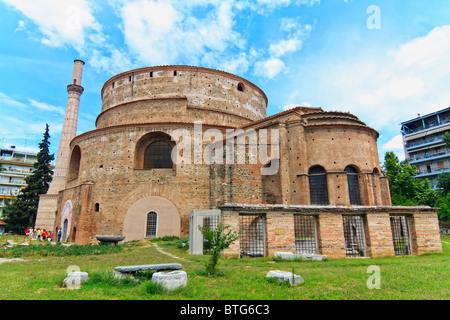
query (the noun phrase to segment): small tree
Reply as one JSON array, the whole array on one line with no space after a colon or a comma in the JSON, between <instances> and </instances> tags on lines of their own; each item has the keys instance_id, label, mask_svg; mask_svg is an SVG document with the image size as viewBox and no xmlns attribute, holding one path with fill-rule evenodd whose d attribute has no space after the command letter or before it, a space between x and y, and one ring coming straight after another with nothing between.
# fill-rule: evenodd
<instances>
[{"instance_id":1,"label":"small tree","mask_svg":"<svg viewBox=\"0 0 450 320\"><path fill-rule=\"evenodd\" d=\"M47 124L43 139L39 146L40 150L37 155L37 162L33 164L34 169L33 173L25 178L27 186L21 190L17 198L5 207L5 219L8 224L8 227L16 232L23 232L27 227L34 226L36 218L40 194L45 194L49 187L52 177L53 172L50 167L51 162L54 158L53 154L49 154L50 137L48 124Z\"/></svg>"},{"instance_id":2,"label":"small tree","mask_svg":"<svg viewBox=\"0 0 450 320\"><path fill-rule=\"evenodd\" d=\"M220 255L222 251L230 246L234 241L238 239L239 235L235 231L227 230L231 226L225 226L220 222L214 230L213 230L208 226L203 227L199 225L199 229L202 233L204 240L208 240L210 251L210 259L206 262L205 267L207 274L212 276L216 275L216 268Z\"/></svg>"}]
</instances>

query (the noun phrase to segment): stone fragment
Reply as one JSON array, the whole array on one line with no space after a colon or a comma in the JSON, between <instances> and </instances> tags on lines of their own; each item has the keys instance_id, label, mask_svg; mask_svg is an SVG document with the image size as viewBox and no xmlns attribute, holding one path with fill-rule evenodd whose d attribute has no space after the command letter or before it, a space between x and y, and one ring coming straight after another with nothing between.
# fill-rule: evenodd
<instances>
[{"instance_id":1,"label":"stone fragment","mask_svg":"<svg viewBox=\"0 0 450 320\"><path fill-rule=\"evenodd\" d=\"M294 274L291 272L282 271L278 270L270 270L266 276L266 278L275 278L279 280L281 282L289 282L290 286L295 286L300 285L304 283L304 279L299 275Z\"/></svg>"},{"instance_id":2,"label":"stone fragment","mask_svg":"<svg viewBox=\"0 0 450 320\"><path fill-rule=\"evenodd\" d=\"M154 270L160 271L161 270L178 270L182 268L181 264L175 263L170 263L168 264L156 264L146 265L124 266L120 266L115 268L116 273L117 272L126 273L130 273L139 271Z\"/></svg>"},{"instance_id":3,"label":"stone fragment","mask_svg":"<svg viewBox=\"0 0 450 320\"><path fill-rule=\"evenodd\" d=\"M182 286L186 286L187 284L187 273L184 271L173 271L168 273L162 272L158 272L153 274L152 277L152 282L159 284L164 288L168 290L173 290L178 288Z\"/></svg>"},{"instance_id":4,"label":"stone fragment","mask_svg":"<svg viewBox=\"0 0 450 320\"><path fill-rule=\"evenodd\" d=\"M88 273L86 272L77 271L73 272L70 272L64 280L62 286L71 289L79 289L81 288L81 284L87 281L88 279Z\"/></svg>"},{"instance_id":5,"label":"stone fragment","mask_svg":"<svg viewBox=\"0 0 450 320\"><path fill-rule=\"evenodd\" d=\"M278 252L274 253L274 258L278 258L284 260L294 260L296 259L301 260L305 260L320 261L327 260L327 256L325 255L311 254L294 254L290 252Z\"/></svg>"}]
</instances>

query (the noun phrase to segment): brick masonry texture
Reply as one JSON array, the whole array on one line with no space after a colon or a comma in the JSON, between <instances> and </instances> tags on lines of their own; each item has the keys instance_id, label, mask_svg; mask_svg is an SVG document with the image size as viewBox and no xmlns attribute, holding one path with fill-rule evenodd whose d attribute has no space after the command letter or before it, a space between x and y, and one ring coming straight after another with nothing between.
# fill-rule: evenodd
<instances>
[{"instance_id":1,"label":"brick masonry texture","mask_svg":"<svg viewBox=\"0 0 450 320\"><path fill-rule=\"evenodd\" d=\"M225 72L205 68L184 66L146 67L125 72L108 80L102 88L102 109L96 121L96 129L77 136L71 140L67 179L64 189L59 192L54 228L63 227L63 207L69 199L73 205L68 239L78 244L97 243L95 235L125 235L127 240L146 238L146 214L152 210L158 213L158 236L173 235L184 237L189 234L189 215L192 210L221 208L223 222L239 232L239 216L247 211L264 214L265 232L265 254L271 256L278 251L295 252L294 214L313 213L316 218L318 253L337 258L346 257L342 214L357 214L364 217L366 256L390 256L394 254L389 215L401 213L408 216L413 254L441 251L436 210L429 208L391 207L388 179L383 176L378 157L377 140L379 133L367 126L354 115L337 111L325 111L320 108L298 107L266 118L267 98L262 90L247 80ZM199 120L204 134L214 128L225 137L226 130L241 129L245 131L278 130L279 144L269 135L268 157L254 159L246 154L247 163L177 163L167 169L144 169L144 152L153 141L163 140L173 147L178 143L170 138L179 129L184 129L192 137ZM325 172L329 204L325 207L311 204L309 169L319 165ZM356 171L361 203L357 206L350 205L347 166L352 166ZM280 164L275 175L261 175L262 168L270 164L269 159ZM240 156L239 147L251 148L253 144L249 139L240 144L237 136L234 148L234 159ZM229 256L239 256L239 240L223 254ZM211 141L203 141L200 151L204 152ZM191 152L191 160L195 155L195 149L182 152Z\"/></svg>"}]
</instances>

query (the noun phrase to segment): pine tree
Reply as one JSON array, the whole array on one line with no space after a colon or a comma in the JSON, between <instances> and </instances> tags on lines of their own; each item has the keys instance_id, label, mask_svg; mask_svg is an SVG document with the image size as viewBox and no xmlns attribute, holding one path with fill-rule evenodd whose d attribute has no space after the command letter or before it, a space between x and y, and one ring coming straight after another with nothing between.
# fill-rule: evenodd
<instances>
[{"instance_id":1,"label":"pine tree","mask_svg":"<svg viewBox=\"0 0 450 320\"><path fill-rule=\"evenodd\" d=\"M34 169L33 173L25 178L27 186L21 190L17 198L5 208L5 219L8 224L8 229L12 229L16 232L22 233L27 227L34 226L36 218L40 194L46 194L52 179L53 170L50 167L51 163L54 159L54 154L49 154L50 136L48 123L45 128L44 137L42 141L39 145L40 150L37 155L37 162L33 164Z\"/></svg>"}]
</instances>

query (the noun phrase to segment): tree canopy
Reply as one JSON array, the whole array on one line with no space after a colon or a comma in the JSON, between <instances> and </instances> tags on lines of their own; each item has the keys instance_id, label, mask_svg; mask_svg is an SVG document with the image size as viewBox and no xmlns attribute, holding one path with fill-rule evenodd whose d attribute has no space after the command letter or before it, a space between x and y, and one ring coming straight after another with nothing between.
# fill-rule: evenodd
<instances>
[{"instance_id":1,"label":"tree canopy","mask_svg":"<svg viewBox=\"0 0 450 320\"><path fill-rule=\"evenodd\" d=\"M33 173L26 177L25 180L27 186L21 190L17 198L5 207L5 220L8 224L8 229L18 232L23 232L27 227L34 226L36 218L39 199L39 195L47 192L50 183L52 179L53 170L51 168L51 163L54 159L54 155L49 153L50 138L48 125L47 123L43 139L39 146L40 150L37 155L37 160L33 166L34 170Z\"/></svg>"},{"instance_id":2,"label":"tree canopy","mask_svg":"<svg viewBox=\"0 0 450 320\"><path fill-rule=\"evenodd\" d=\"M384 169L389 180L392 202L393 205L405 205L409 206L422 205L434 206L436 202L438 195L435 190L431 189L431 184L428 179L418 179L413 177L417 174L417 168L413 165L409 164L408 160L400 161L394 152L387 152L385 155Z\"/></svg>"}]
</instances>

